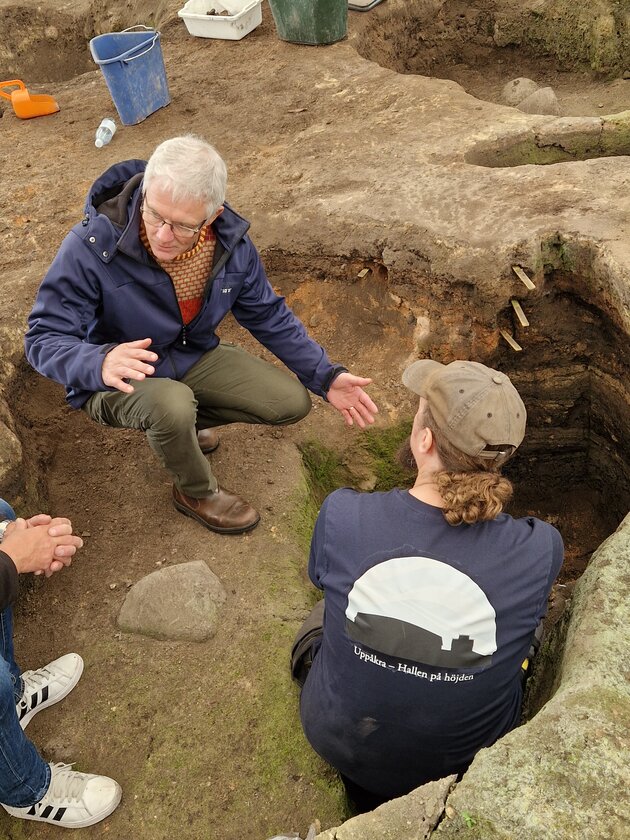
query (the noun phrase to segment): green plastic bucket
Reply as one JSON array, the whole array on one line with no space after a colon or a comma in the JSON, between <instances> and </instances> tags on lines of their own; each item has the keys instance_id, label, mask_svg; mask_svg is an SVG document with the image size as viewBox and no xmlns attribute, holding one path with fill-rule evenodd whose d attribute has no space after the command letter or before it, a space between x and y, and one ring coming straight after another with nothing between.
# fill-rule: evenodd
<instances>
[{"instance_id":1,"label":"green plastic bucket","mask_svg":"<svg viewBox=\"0 0 630 840\"><path fill-rule=\"evenodd\" d=\"M327 45L338 41L347 36L347 22L348 0L268 0L279 37L283 40L299 44L316 45Z\"/></svg>"}]
</instances>

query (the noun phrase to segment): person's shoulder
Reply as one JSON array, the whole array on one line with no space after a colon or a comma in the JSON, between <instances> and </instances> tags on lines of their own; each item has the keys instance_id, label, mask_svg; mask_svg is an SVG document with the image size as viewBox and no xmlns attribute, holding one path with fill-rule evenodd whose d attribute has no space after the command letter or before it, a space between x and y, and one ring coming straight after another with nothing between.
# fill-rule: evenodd
<instances>
[{"instance_id":1,"label":"person's shoulder","mask_svg":"<svg viewBox=\"0 0 630 840\"><path fill-rule=\"evenodd\" d=\"M237 212L228 202L224 202L224 210L213 223L213 227L216 233L228 242L236 242L242 240L246 235L250 227L250 222Z\"/></svg>"},{"instance_id":2,"label":"person's shoulder","mask_svg":"<svg viewBox=\"0 0 630 840\"><path fill-rule=\"evenodd\" d=\"M503 514L497 519L503 521L507 527L515 532L524 534L534 539L545 541L550 541L553 545L562 544L562 538L560 533L557 528L550 523L534 516L527 516L518 518L514 518L507 514Z\"/></svg>"},{"instance_id":3,"label":"person's shoulder","mask_svg":"<svg viewBox=\"0 0 630 840\"><path fill-rule=\"evenodd\" d=\"M398 491L378 492L379 491L367 492L363 492L347 487L336 489L327 497L324 504L335 509L340 508L344 508L367 509L380 507L390 501L395 501Z\"/></svg>"}]
</instances>

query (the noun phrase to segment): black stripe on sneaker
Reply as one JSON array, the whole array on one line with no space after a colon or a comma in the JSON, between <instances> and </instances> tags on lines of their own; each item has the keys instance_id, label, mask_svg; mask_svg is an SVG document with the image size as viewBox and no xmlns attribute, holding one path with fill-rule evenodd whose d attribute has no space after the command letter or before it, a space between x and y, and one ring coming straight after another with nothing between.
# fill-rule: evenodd
<instances>
[{"instance_id":1,"label":"black stripe on sneaker","mask_svg":"<svg viewBox=\"0 0 630 840\"><path fill-rule=\"evenodd\" d=\"M29 808L28 815L31 816L36 816L37 814L37 812L34 804Z\"/></svg>"},{"instance_id":2,"label":"black stripe on sneaker","mask_svg":"<svg viewBox=\"0 0 630 840\"><path fill-rule=\"evenodd\" d=\"M66 811L66 807L61 807L63 808L59 808L57 812L53 818L54 821L61 821Z\"/></svg>"},{"instance_id":3,"label":"black stripe on sneaker","mask_svg":"<svg viewBox=\"0 0 630 840\"><path fill-rule=\"evenodd\" d=\"M49 817L53 810L53 806L51 805L47 805L42 811L39 816L43 819L47 819Z\"/></svg>"},{"instance_id":4,"label":"black stripe on sneaker","mask_svg":"<svg viewBox=\"0 0 630 840\"><path fill-rule=\"evenodd\" d=\"M42 688L41 693L42 697L41 698L41 702L45 702L48 698L49 694L49 689L48 685L46 685Z\"/></svg>"}]
</instances>

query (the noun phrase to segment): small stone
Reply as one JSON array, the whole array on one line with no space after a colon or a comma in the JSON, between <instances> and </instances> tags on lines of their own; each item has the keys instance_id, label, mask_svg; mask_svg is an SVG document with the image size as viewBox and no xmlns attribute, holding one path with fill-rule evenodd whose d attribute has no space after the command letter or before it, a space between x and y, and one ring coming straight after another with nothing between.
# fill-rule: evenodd
<instances>
[{"instance_id":1,"label":"small stone","mask_svg":"<svg viewBox=\"0 0 630 840\"><path fill-rule=\"evenodd\" d=\"M518 109L525 113L531 114L550 115L560 115L560 107L555 93L551 87L545 87L537 90L518 104Z\"/></svg>"},{"instance_id":2,"label":"small stone","mask_svg":"<svg viewBox=\"0 0 630 840\"><path fill-rule=\"evenodd\" d=\"M110 583L109 585L109 589L112 590L116 589L117 588L117 584L115 583Z\"/></svg>"},{"instance_id":3,"label":"small stone","mask_svg":"<svg viewBox=\"0 0 630 840\"><path fill-rule=\"evenodd\" d=\"M525 99L538 90L538 84L529 78L523 77L519 77L508 82L503 86L501 97L502 101L507 105L515 107Z\"/></svg>"},{"instance_id":4,"label":"small stone","mask_svg":"<svg viewBox=\"0 0 630 840\"><path fill-rule=\"evenodd\" d=\"M623 79L627 80L630 79L630 70L625 70L623 73Z\"/></svg>"}]
</instances>

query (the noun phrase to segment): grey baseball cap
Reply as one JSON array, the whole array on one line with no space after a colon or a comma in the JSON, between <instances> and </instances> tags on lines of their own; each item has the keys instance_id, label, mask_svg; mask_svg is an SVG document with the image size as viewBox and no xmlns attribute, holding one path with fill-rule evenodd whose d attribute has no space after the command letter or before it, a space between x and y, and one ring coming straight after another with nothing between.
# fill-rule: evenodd
<instances>
[{"instance_id":1,"label":"grey baseball cap","mask_svg":"<svg viewBox=\"0 0 630 840\"><path fill-rule=\"evenodd\" d=\"M457 449L471 456L493 459L506 450L512 451L518 447L524 438L526 422L526 409L516 389L506 374L474 361L455 361L445 365L432 360L419 360L406 367L401 381L412 391L427 400L436 423L449 442Z\"/></svg>"}]
</instances>

